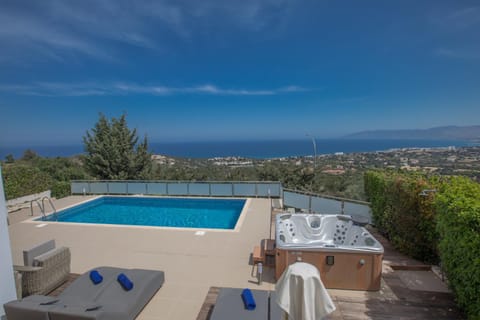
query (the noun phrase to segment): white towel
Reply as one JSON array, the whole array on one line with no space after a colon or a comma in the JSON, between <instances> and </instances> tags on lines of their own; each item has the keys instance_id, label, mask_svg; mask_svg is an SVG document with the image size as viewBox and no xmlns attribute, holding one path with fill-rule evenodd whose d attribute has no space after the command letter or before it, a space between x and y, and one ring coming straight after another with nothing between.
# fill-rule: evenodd
<instances>
[{"instance_id":1,"label":"white towel","mask_svg":"<svg viewBox=\"0 0 480 320\"><path fill-rule=\"evenodd\" d=\"M298 262L289 266L278 281L276 285L277 301L278 305L289 315L289 319L296 320L319 320L331 313L336 309L334 304L330 297L321 280L319 272L313 265L301 262Z\"/></svg>"}]
</instances>

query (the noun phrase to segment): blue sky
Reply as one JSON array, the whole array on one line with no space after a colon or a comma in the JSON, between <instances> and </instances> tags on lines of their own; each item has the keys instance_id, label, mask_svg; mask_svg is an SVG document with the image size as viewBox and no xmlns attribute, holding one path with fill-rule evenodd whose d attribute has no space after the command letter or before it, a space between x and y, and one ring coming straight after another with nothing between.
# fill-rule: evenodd
<instances>
[{"instance_id":1,"label":"blue sky","mask_svg":"<svg viewBox=\"0 0 480 320\"><path fill-rule=\"evenodd\" d=\"M125 1L121 0L87 1L18 1L2 0L0 7L0 145L35 145L80 143L85 131L93 126L100 111L110 117L126 112L129 125L155 142L182 141L304 138L306 133L322 138L335 137L362 130L424 128L446 125L478 125L480 116L480 4L476 1L427 1L279 0Z\"/></svg>"}]
</instances>

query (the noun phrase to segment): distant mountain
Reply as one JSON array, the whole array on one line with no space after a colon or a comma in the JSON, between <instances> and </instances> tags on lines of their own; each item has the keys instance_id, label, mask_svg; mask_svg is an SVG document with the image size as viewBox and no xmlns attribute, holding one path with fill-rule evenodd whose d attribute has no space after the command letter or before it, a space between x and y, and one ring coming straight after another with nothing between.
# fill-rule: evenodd
<instances>
[{"instance_id":1,"label":"distant mountain","mask_svg":"<svg viewBox=\"0 0 480 320\"><path fill-rule=\"evenodd\" d=\"M461 127L457 126L452 126L436 127L428 129L398 130L380 130L364 131L347 135L342 138L355 139L413 139L436 140L471 140L480 141L480 125L476 126L465 126Z\"/></svg>"}]
</instances>

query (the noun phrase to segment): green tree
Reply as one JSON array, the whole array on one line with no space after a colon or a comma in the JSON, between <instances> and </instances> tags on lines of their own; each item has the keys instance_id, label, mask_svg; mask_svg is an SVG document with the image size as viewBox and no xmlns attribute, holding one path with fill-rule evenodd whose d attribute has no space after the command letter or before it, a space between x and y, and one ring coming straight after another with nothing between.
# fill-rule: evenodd
<instances>
[{"instance_id":1,"label":"green tree","mask_svg":"<svg viewBox=\"0 0 480 320\"><path fill-rule=\"evenodd\" d=\"M14 163L15 160L13 155L12 154L8 154L7 156L6 154L5 161L7 163Z\"/></svg>"},{"instance_id":2,"label":"green tree","mask_svg":"<svg viewBox=\"0 0 480 320\"><path fill-rule=\"evenodd\" d=\"M87 132L83 139L86 153L85 160L85 164L88 171L91 175L100 179L144 179L149 178L151 170L151 155L148 151L148 142L146 136L139 144L136 129L130 130L127 125L125 113L118 119L113 117L110 121L101 113L99 119L94 128Z\"/></svg>"},{"instance_id":3,"label":"green tree","mask_svg":"<svg viewBox=\"0 0 480 320\"><path fill-rule=\"evenodd\" d=\"M37 153L33 150L32 149L28 149L26 150L25 150L23 155L22 160L27 161L31 161L37 159L38 157Z\"/></svg>"}]
</instances>

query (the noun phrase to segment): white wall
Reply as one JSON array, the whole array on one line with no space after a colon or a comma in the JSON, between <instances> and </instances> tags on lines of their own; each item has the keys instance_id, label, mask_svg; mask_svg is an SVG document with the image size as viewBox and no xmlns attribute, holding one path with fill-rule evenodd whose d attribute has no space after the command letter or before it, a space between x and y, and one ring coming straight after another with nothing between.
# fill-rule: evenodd
<instances>
[{"instance_id":1,"label":"white wall","mask_svg":"<svg viewBox=\"0 0 480 320\"><path fill-rule=\"evenodd\" d=\"M7 213L5 197L3 185L3 181L0 166L0 316L4 315L3 303L16 299L16 291L13 270L13 266L7 222Z\"/></svg>"},{"instance_id":2,"label":"white wall","mask_svg":"<svg viewBox=\"0 0 480 320\"><path fill-rule=\"evenodd\" d=\"M36 199L40 199L46 196L51 198L51 190L48 190L43 192L29 195L9 200L6 203L8 207L19 205L25 205L29 206L29 205L31 201Z\"/></svg>"}]
</instances>

